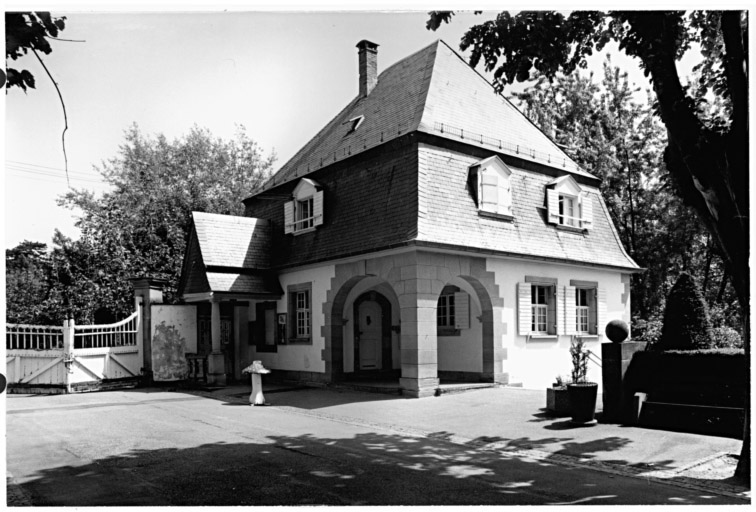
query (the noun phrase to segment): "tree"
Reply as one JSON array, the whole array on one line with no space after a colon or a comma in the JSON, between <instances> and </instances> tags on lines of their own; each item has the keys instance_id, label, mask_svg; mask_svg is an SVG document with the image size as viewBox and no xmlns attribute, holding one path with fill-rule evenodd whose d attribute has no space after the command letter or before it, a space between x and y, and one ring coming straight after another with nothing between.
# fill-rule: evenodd
<instances>
[{"instance_id":1,"label":"tree","mask_svg":"<svg viewBox=\"0 0 756 512\"><path fill-rule=\"evenodd\" d=\"M667 131L665 162L676 189L685 203L693 207L718 248L740 304L746 360L750 358L748 249L749 242L747 14L740 11L696 11L689 14L678 11L575 11L567 15L552 11L501 13L495 19L471 27L462 38L460 49L471 48L470 64L475 67L482 59L486 70L494 73L494 85L500 92L508 82L529 80L532 69L552 77L560 69L567 73L586 65L586 58L613 39L626 54L637 58L655 93L657 112ZM681 82L675 63L695 43L704 57L696 69L701 73L697 94L691 95ZM737 472L739 477L750 478L750 414L747 410L744 442ZM700 114L709 95L719 97L727 107L714 117ZM446 11L430 12L427 28L435 30L442 23L450 21L453 13Z\"/></svg>"},{"instance_id":2,"label":"tree","mask_svg":"<svg viewBox=\"0 0 756 512\"><path fill-rule=\"evenodd\" d=\"M20 323L31 324L50 321L43 314L43 303L48 297L50 286L50 260L45 243L25 241L14 248L6 250L6 321L10 323Z\"/></svg>"},{"instance_id":3,"label":"tree","mask_svg":"<svg viewBox=\"0 0 756 512\"><path fill-rule=\"evenodd\" d=\"M145 137L135 125L126 131L118 156L102 164L98 171L114 189L98 197L86 190L72 190L59 200L59 204L82 212L76 225L81 229L81 239L73 241L61 235L56 236L54 253L55 275L52 291L80 323L91 323L97 310L105 305L116 317L125 317L133 308L133 299L129 277L146 274L169 281L164 291L167 304L178 302L176 292L191 221L191 211L241 215L243 211L242 199L270 175L275 156L265 157L241 126L233 140L227 141L212 137L209 131L195 127L184 137L169 142L163 135Z\"/></svg>"},{"instance_id":4,"label":"tree","mask_svg":"<svg viewBox=\"0 0 756 512\"><path fill-rule=\"evenodd\" d=\"M731 327L740 328L738 308L730 303L730 287L722 291L721 278L724 274L722 262L706 230L695 218L695 213L675 195L664 162L665 130L658 118L654 115L649 90L645 96L640 89L631 87L628 76L613 65L607 55L600 81L579 69L568 75L558 73L550 79L540 74L523 92L515 94L523 112L581 165L603 179L600 188L623 245L635 261L647 271L632 276L632 312L635 335L646 341L655 341L660 332L666 297L679 274L685 271L700 277L697 282L706 293L707 301L716 314L716 326L727 338L726 346L736 345L737 334Z\"/></svg>"},{"instance_id":5,"label":"tree","mask_svg":"<svg viewBox=\"0 0 756 512\"><path fill-rule=\"evenodd\" d=\"M655 348L662 350L688 350L712 348L712 328L706 303L694 279L687 273L682 273L677 280L669 295L665 311L661 337Z\"/></svg>"},{"instance_id":6,"label":"tree","mask_svg":"<svg viewBox=\"0 0 756 512\"><path fill-rule=\"evenodd\" d=\"M12 87L19 87L26 91L27 87L35 88L35 79L32 73L25 69L19 70L8 66L8 57L14 61L31 51L35 53L39 51L48 54L53 51L47 38L57 38L59 31L64 30L66 17L52 17L50 12L6 12L5 17L6 41L6 62L7 84L8 90Z\"/></svg>"}]
</instances>

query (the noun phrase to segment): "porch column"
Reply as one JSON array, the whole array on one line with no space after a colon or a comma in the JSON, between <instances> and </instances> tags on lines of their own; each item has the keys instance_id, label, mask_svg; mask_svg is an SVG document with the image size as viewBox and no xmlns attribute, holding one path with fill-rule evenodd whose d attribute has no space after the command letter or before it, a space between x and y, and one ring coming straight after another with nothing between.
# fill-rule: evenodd
<instances>
[{"instance_id":1,"label":"porch column","mask_svg":"<svg viewBox=\"0 0 756 512\"><path fill-rule=\"evenodd\" d=\"M221 332L220 301L214 298L211 301L211 346L212 350L208 357L208 384L226 386L226 379L224 355L221 351Z\"/></svg>"},{"instance_id":2,"label":"porch column","mask_svg":"<svg viewBox=\"0 0 756 512\"><path fill-rule=\"evenodd\" d=\"M401 327L400 343L401 353L401 373L400 384L404 395L417 398L434 395L439 385L437 373L437 336L436 313L438 294L433 292L433 281L418 264L401 266L401 278L403 293L398 295L400 307Z\"/></svg>"}]
</instances>

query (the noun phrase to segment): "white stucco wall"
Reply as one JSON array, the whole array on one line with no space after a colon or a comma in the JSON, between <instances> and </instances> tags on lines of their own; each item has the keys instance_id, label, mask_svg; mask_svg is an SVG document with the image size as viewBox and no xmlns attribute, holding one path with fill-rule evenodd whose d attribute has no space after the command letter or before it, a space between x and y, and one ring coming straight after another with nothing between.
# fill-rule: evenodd
<instances>
[{"instance_id":1,"label":"white stucco wall","mask_svg":"<svg viewBox=\"0 0 756 512\"><path fill-rule=\"evenodd\" d=\"M545 338L529 338L518 334L517 283L525 281L525 276L534 276L557 279L557 286L569 286L571 280L593 281L598 282L598 286L606 290L606 314L599 328L599 335L588 340L587 347L600 358L602 342L607 341L604 332L606 323L614 319L623 319L628 322L630 304L629 293L625 305L621 298L626 291L621 272L549 263L526 262L518 260L487 258L487 270L495 272L495 279L504 302L501 319L505 325L502 346L507 349L507 358L504 362L504 371L509 373L511 383L522 383L524 388L543 389L550 386L558 375L570 376L571 370L571 358L569 352L572 336L562 335ZM595 363L588 363L588 380L601 384L601 370Z\"/></svg>"},{"instance_id":2,"label":"white stucco wall","mask_svg":"<svg viewBox=\"0 0 756 512\"><path fill-rule=\"evenodd\" d=\"M321 373L325 371L325 364L321 357L325 344L322 334L322 328L325 322L325 317L322 306L327 301L327 293L331 285L331 280L335 274L335 265L325 265L279 274L279 281L284 293L283 297L277 302L277 313L288 313L288 303L287 286L310 283L312 287L311 308L311 329L312 343L306 344L277 345L277 352L257 352L253 346L248 346L248 354L252 355L254 360L260 360L267 368L296 371L316 372ZM250 321L255 320L255 301L251 301L249 309Z\"/></svg>"},{"instance_id":3,"label":"white stucco wall","mask_svg":"<svg viewBox=\"0 0 756 512\"><path fill-rule=\"evenodd\" d=\"M151 309L151 319L152 327L151 338L153 377L157 381L173 381L186 378L188 370L185 357L185 353L195 353L197 349L197 315L195 306L152 304Z\"/></svg>"},{"instance_id":4,"label":"white stucco wall","mask_svg":"<svg viewBox=\"0 0 756 512\"><path fill-rule=\"evenodd\" d=\"M444 285L452 285L458 287L470 296L470 328L461 330L459 336L437 336L438 350L438 371L481 372L483 364L482 355L482 323L479 318L481 314L481 307L476 292L468 283L460 278L456 278Z\"/></svg>"}]
</instances>

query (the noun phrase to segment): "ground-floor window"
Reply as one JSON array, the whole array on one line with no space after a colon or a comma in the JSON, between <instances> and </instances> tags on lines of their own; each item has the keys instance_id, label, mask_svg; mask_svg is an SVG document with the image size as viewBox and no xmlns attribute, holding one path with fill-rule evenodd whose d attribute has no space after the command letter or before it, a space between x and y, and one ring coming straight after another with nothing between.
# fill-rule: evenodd
<instances>
[{"instance_id":1,"label":"ground-floor window","mask_svg":"<svg viewBox=\"0 0 756 512\"><path fill-rule=\"evenodd\" d=\"M287 288L290 329L290 336L289 341L293 343L302 342L310 342L312 338L311 328L312 320L311 308L312 300L312 288L311 283L302 283L304 284L291 285Z\"/></svg>"}]
</instances>

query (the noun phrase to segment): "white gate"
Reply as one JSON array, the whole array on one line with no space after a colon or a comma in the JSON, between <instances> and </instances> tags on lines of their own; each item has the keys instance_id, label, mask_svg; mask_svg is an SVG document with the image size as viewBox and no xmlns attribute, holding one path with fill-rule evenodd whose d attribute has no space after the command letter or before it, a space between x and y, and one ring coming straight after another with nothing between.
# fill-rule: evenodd
<instances>
[{"instance_id":1,"label":"white gate","mask_svg":"<svg viewBox=\"0 0 756 512\"><path fill-rule=\"evenodd\" d=\"M8 324L6 330L6 364L8 383L11 391L42 392L58 393L134 385L139 377L142 364L142 338L140 316L138 311L122 321L106 325L75 325L73 320L65 321L63 326L41 326L17 324Z\"/></svg>"}]
</instances>

